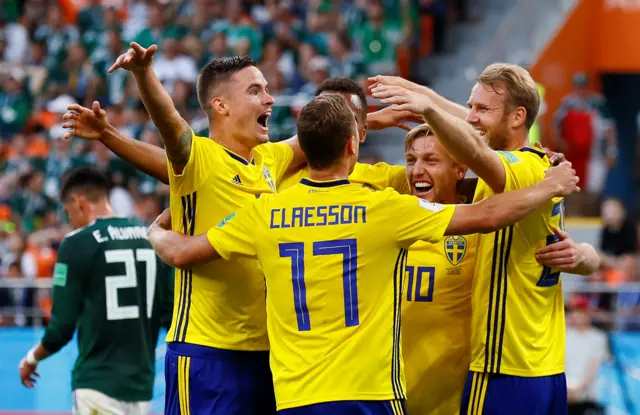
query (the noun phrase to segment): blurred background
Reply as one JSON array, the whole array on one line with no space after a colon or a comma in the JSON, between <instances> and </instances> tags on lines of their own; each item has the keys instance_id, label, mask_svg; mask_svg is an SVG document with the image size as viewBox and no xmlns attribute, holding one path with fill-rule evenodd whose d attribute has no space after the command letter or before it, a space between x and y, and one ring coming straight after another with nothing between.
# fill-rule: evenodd
<instances>
[{"instance_id":1,"label":"blurred background","mask_svg":"<svg viewBox=\"0 0 640 415\"><path fill-rule=\"evenodd\" d=\"M66 168L89 164L104 169L115 183L110 197L117 213L149 224L167 204L168 188L114 157L101 143L62 139L61 117L71 102L88 106L97 99L106 110L111 123L134 138L160 146L161 141L139 99L134 81L124 70L107 75L107 69L134 39L145 47L157 43L160 49L153 66L183 117L202 135L207 135L207 122L198 105L194 85L200 68L213 57L250 54L265 74L276 102L269 124L274 142L294 135L297 111L312 97L317 86L328 77L350 77L365 87L367 75L396 74L426 85L464 105L476 77L489 63L501 61L522 65L532 73L543 99L540 116L529 139L566 154L580 175L583 192L566 199L566 226L576 240L593 243L606 259L601 270L587 279L569 275L562 277L567 309L567 378L573 413L640 414L640 289L638 268L640 159L637 144L640 137L640 6L634 0L263 0L0 0L0 351L0 413L67 413L71 410L70 371L77 352L74 343L40 365L41 381L33 391L21 387L17 373L18 361L40 337L51 313L50 280L59 242L70 229L57 198L59 179ZM361 152L362 161L403 164L403 130L392 129L371 133ZM154 411L163 412L163 341L157 350L157 378ZM370 110L378 108L376 101L369 99Z\"/></svg>"}]
</instances>

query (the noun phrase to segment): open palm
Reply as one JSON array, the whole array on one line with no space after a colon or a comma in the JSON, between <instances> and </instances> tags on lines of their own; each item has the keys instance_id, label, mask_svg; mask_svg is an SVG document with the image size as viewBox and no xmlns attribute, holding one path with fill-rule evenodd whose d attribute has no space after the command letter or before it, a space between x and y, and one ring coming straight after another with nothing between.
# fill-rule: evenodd
<instances>
[{"instance_id":1,"label":"open palm","mask_svg":"<svg viewBox=\"0 0 640 415\"><path fill-rule=\"evenodd\" d=\"M65 134L64 138L68 139L75 136L89 140L99 140L102 136L108 125L106 112L100 108L100 104L95 100L91 109L86 108L76 104L68 106L68 112L63 115L64 122L62 127L71 130Z\"/></svg>"}]
</instances>

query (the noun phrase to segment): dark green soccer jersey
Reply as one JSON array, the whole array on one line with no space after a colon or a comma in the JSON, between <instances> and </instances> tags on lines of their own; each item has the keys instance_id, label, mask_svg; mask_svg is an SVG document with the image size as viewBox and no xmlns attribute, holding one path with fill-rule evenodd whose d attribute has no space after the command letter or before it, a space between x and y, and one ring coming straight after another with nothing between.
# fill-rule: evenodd
<instances>
[{"instance_id":1,"label":"dark green soccer jersey","mask_svg":"<svg viewBox=\"0 0 640 415\"><path fill-rule=\"evenodd\" d=\"M125 218L99 218L86 227L67 235L60 246L53 278L53 309L51 321L42 340L43 347L54 354L70 341L77 327L79 354L72 373L72 389L85 388L96 390L120 401L151 401L154 376L155 351L160 327L169 325L172 311L173 291L173 273L156 255L146 237L146 229Z\"/></svg>"}]
</instances>

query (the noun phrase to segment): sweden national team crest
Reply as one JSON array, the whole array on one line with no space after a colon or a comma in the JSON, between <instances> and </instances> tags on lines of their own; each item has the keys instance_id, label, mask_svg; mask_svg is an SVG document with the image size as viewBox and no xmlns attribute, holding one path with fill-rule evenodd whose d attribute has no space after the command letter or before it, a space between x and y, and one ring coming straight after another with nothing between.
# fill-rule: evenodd
<instances>
[{"instance_id":1,"label":"sweden national team crest","mask_svg":"<svg viewBox=\"0 0 640 415\"><path fill-rule=\"evenodd\" d=\"M457 266L461 261L466 253L467 243L466 239L462 236L450 236L445 239L444 246L445 255L449 261L453 266Z\"/></svg>"},{"instance_id":2,"label":"sweden national team crest","mask_svg":"<svg viewBox=\"0 0 640 415\"><path fill-rule=\"evenodd\" d=\"M271 189L273 193L276 193L276 186L271 174L269 170L266 165L265 166L264 164L262 174L263 172L263 176L267 182Z\"/></svg>"}]
</instances>

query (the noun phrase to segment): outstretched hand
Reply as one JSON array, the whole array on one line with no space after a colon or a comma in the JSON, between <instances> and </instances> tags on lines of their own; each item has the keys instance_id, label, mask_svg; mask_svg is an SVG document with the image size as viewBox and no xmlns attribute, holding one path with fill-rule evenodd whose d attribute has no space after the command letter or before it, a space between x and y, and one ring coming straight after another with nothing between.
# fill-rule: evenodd
<instances>
[{"instance_id":1,"label":"outstretched hand","mask_svg":"<svg viewBox=\"0 0 640 415\"><path fill-rule=\"evenodd\" d=\"M434 107L432 100L422 93L411 90L401 86L378 84L371 89L373 97L379 99L381 104L390 105L390 108L395 111L408 111L417 114L422 114Z\"/></svg>"},{"instance_id":2,"label":"outstretched hand","mask_svg":"<svg viewBox=\"0 0 640 415\"><path fill-rule=\"evenodd\" d=\"M83 107L77 104L68 105L68 112L63 115L64 122L61 127L71 130L64 135L64 139L68 139L74 136L83 138L89 140L97 140L101 139L103 133L107 127L108 123L105 111L101 109L99 102L94 101L91 109Z\"/></svg>"},{"instance_id":3,"label":"outstretched hand","mask_svg":"<svg viewBox=\"0 0 640 415\"><path fill-rule=\"evenodd\" d=\"M157 45L152 45L148 48L145 48L135 42L131 42L128 51L118 57L113 65L108 70L109 74L120 68L133 72L144 70L152 64L154 54L155 54L158 49Z\"/></svg>"},{"instance_id":4,"label":"outstretched hand","mask_svg":"<svg viewBox=\"0 0 640 415\"><path fill-rule=\"evenodd\" d=\"M425 87L405 79L397 76L392 76L379 75L368 78L369 87L372 91L376 87L381 85L392 86L396 86L404 88L411 91L421 93Z\"/></svg>"},{"instance_id":5,"label":"outstretched hand","mask_svg":"<svg viewBox=\"0 0 640 415\"><path fill-rule=\"evenodd\" d=\"M384 107L386 108L367 114L367 125L370 130L380 130L392 127L397 127L409 131L413 128L409 125L405 122L411 122L421 124L425 122L421 116L409 111L399 111L395 110L390 107Z\"/></svg>"}]
</instances>

